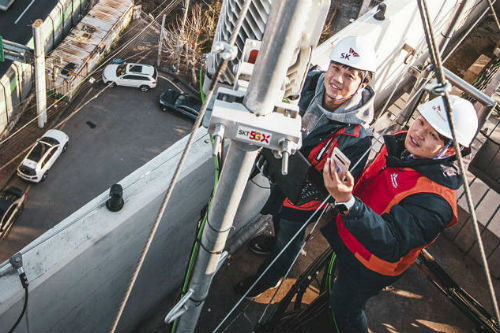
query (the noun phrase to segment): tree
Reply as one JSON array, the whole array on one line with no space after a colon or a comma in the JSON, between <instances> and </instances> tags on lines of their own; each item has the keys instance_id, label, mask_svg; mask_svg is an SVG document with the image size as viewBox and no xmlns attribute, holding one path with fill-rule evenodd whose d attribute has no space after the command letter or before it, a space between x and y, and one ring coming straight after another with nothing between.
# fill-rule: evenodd
<instances>
[{"instance_id":1,"label":"tree","mask_svg":"<svg viewBox=\"0 0 500 333\"><path fill-rule=\"evenodd\" d=\"M181 31L182 23L182 15L177 16L175 20L168 27L168 31L164 36L164 50L169 62L174 66L182 73L189 75L193 84L197 84L198 78L197 73L201 70L203 61L203 53L209 52L211 47L221 7L221 1L216 1L210 4L195 3L189 10L185 25L183 31Z\"/></svg>"}]
</instances>

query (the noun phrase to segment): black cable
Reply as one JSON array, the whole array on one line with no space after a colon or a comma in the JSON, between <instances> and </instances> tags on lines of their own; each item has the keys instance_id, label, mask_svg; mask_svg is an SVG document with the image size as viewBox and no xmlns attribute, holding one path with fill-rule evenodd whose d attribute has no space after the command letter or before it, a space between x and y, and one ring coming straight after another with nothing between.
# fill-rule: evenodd
<instances>
[{"instance_id":1,"label":"black cable","mask_svg":"<svg viewBox=\"0 0 500 333\"><path fill-rule=\"evenodd\" d=\"M25 291L25 294L23 308L21 313L17 320L10 330L9 329L8 333L12 333L16 328L23 317L26 311L28 302L28 284L25 272L19 275L21 282Z\"/></svg>"}]
</instances>

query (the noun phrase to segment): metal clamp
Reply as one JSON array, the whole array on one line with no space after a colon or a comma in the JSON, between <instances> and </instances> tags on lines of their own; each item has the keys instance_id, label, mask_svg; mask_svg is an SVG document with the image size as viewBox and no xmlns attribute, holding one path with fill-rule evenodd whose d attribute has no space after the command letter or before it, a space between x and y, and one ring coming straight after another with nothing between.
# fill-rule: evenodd
<instances>
[{"instance_id":1,"label":"metal clamp","mask_svg":"<svg viewBox=\"0 0 500 333\"><path fill-rule=\"evenodd\" d=\"M425 85L424 89L434 95L439 95L441 96L445 94L445 92L450 92L452 88L452 85L447 81L446 81L442 84L437 83L437 80L433 79L429 83Z\"/></svg>"},{"instance_id":2,"label":"metal clamp","mask_svg":"<svg viewBox=\"0 0 500 333\"><path fill-rule=\"evenodd\" d=\"M164 320L165 323L168 324L172 322L184 314L188 309L187 303L194 292L193 289L189 289L188 291L174 307L169 311Z\"/></svg>"},{"instance_id":3,"label":"metal clamp","mask_svg":"<svg viewBox=\"0 0 500 333\"><path fill-rule=\"evenodd\" d=\"M224 130L223 137L282 152L283 148L283 140L288 140L288 146L286 150L290 153L294 153L301 145L301 118L298 112L298 108L295 104L279 103L275 106L275 111L263 116L258 116L248 110L242 102L245 94L245 91L237 91L221 87L218 91L214 104L208 129L210 133L214 134L220 131L223 126Z\"/></svg>"},{"instance_id":4,"label":"metal clamp","mask_svg":"<svg viewBox=\"0 0 500 333\"><path fill-rule=\"evenodd\" d=\"M222 59L227 60L231 60L235 59L238 53L238 49L234 46L232 46L226 42L222 41L221 41L214 43L213 51L221 56Z\"/></svg>"}]
</instances>

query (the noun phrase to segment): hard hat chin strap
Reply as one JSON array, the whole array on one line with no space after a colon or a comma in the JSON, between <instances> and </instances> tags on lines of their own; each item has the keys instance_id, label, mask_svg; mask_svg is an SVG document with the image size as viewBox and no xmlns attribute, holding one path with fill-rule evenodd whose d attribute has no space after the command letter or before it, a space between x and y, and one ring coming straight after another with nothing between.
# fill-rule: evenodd
<instances>
[{"instance_id":1,"label":"hard hat chin strap","mask_svg":"<svg viewBox=\"0 0 500 333\"><path fill-rule=\"evenodd\" d=\"M453 140L450 140L435 157L431 158L434 159L440 159L448 157L449 156L443 156L444 154L449 148L453 143Z\"/></svg>"}]
</instances>

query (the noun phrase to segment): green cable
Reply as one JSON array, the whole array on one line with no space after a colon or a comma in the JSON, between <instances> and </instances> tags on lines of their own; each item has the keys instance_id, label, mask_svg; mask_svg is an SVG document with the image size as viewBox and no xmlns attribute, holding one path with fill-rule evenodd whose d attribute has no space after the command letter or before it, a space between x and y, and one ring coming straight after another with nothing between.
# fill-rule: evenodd
<instances>
[{"instance_id":1,"label":"green cable","mask_svg":"<svg viewBox=\"0 0 500 333\"><path fill-rule=\"evenodd\" d=\"M337 253L333 252L331 257L328 269L327 275L328 291L330 295L332 291L332 284L333 270L336 259L336 254Z\"/></svg>"},{"instance_id":2,"label":"green cable","mask_svg":"<svg viewBox=\"0 0 500 333\"><path fill-rule=\"evenodd\" d=\"M211 203L211 198L198 231L195 242L192 249L187 270L185 276L184 282L181 290L180 299L186 294L189 284L192 272L194 268L195 259L196 259L200 245L200 243L205 225L208 219L208 214L210 209ZM214 158L215 173L214 178L214 186L212 192L211 197L212 199L215 194L218 184L220 171L219 168L219 161L216 155ZM200 96L203 104L205 97L202 87L203 85L203 71L200 71ZM174 321L171 329L171 333L175 333L178 324L179 318ZM210 139L213 147L214 143L213 136L210 133Z\"/></svg>"},{"instance_id":3,"label":"green cable","mask_svg":"<svg viewBox=\"0 0 500 333\"><path fill-rule=\"evenodd\" d=\"M332 291L332 287L333 269L335 264L336 258L336 253L334 252L333 251L328 268L327 274L328 284L328 292L330 295ZM334 309L331 309L332 317L335 329L339 333L340 331L336 322L335 314L333 310Z\"/></svg>"}]
</instances>

